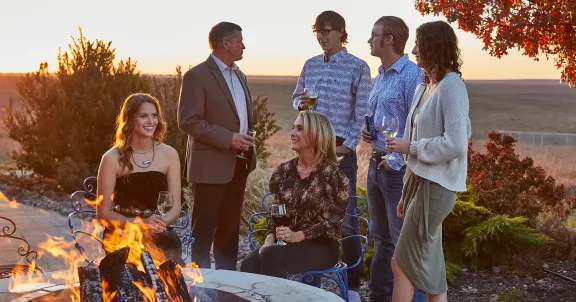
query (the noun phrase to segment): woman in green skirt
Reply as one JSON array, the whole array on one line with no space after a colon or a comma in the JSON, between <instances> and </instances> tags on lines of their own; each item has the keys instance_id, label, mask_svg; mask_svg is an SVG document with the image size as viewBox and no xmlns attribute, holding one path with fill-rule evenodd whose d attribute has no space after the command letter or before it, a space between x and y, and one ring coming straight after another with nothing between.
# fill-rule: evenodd
<instances>
[{"instance_id":1,"label":"woman in green skirt","mask_svg":"<svg viewBox=\"0 0 576 302\"><path fill-rule=\"evenodd\" d=\"M403 139L390 138L386 140L388 150L405 154L407 166L402 197L397 209L397 214L404 219L403 225L392 262L394 278L393 302L411 301L414 293L414 285L428 293L428 301L447 301L447 287L444 257L442 247L442 222L452 210L456 199L456 192L466 191L467 159L467 147L471 132L468 94L460 72L461 62L457 38L451 26L442 20L422 24L416 31L416 45L413 51L417 63L425 72L424 81L416 89L412 107L407 120Z\"/></svg>"}]
</instances>

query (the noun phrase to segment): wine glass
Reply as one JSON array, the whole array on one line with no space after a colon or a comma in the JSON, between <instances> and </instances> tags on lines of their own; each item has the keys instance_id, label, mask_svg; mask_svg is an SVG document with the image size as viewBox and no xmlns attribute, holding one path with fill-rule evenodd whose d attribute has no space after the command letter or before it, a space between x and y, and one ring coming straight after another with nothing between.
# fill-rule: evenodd
<instances>
[{"instance_id":1,"label":"wine glass","mask_svg":"<svg viewBox=\"0 0 576 302\"><path fill-rule=\"evenodd\" d=\"M287 226L289 223L288 217L286 215L286 209L284 204L271 204L270 207L270 214L275 223L276 227L281 226ZM279 245L286 245L286 243L280 239L278 239L276 244Z\"/></svg>"},{"instance_id":2,"label":"wine glass","mask_svg":"<svg viewBox=\"0 0 576 302\"><path fill-rule=\"evenodd\" d=\"M387 138L395 137L397 135L399 127L399 121L397 117L395 116L384 116L382 120L381 130L384 136ZM387 162L389 153L387 149L386 151L386 155L382 157L382 159L386 160Z\"/></svg>"},{"instance_id":3,"label":"wine glass","mask_svg":"<svg viewBox=\"0 0 576 302\"><path fill-rule=\"evenodd\" d=\"M254 129L250 129L249 131L248 129L248 135L249 135L255 139L256 135L256 131ZM247 159L243 151L238 153L237 152L237 157L243 159Z\"/></svg>"},{"instance_id":4,"label":"wine glass","mask_svg":"<svg viewBox=\"0 0 576 302\"><path fill-rule=\"evenodd\" d=\"M317 101L318 96L318 92L316 89L312 88L305 88L304 91L308 98L307 107L308 105L308 110L312 110Z\"/></svg>"},{"instance_id":5,"label":"wine glass","mask_svg":"<svg viewBox=\"0 0 576 302\"><path fill-rule=\"evenodd\" d=\"M174 202L173 194L167 191L161 191L160 193L159 191L159 196L157 202L157 208L162 217L166 217L169 211L172 209Z\"/></svg>"}]
</instances>

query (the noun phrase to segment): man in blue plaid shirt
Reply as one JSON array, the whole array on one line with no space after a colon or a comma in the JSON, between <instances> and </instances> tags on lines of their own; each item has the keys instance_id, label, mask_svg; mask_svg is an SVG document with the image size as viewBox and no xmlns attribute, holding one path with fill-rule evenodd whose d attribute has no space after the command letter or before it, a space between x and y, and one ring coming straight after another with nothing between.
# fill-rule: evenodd
<instances>
[{"instance_id":1,"label":"man in blue plaid shirt","mask_svg":"<svg viewBox=\"0 0 576 302\"><path fill-rule=\"evenodd\" d=\"M393 275L391 265L391 261L403 222L397 215L396 209L402 194L405 165L403 155L398 153L389 153L386 160L381 159L386 153L385 136L380 130L375 141L371 141L369 133L363 130L363 138L366 142L371 143L374 151L370 161L367 179L367 190L372 233L374 240L374 255L371 265L369 286L370 292L370 301L392 301L393 283ZM396 137L402 138L405 126L412 103L416 87L422 82L423 72L417 65L408 59L408 55L403 52L409 36L409 29L402 19L392 16L385 16L376 21L369 40L371 55L380 58L382 65L378 68L379 73L374 82L369 102L370 113L374 115L374 123L377 128L381 128L383 117L396 117L398 121L398 132ZM412 301L427 301L426 294L417 287Z\"/></svg>"},{"instance_id":2,"label":"man in blue plaid shirt","mask_svg":"<svg viewBox=\"0 0 576 302\"><path fill-rule=\"evenodd\" d=\"M364 121L364 116L368 111L368 100L371 89L371 79L370 70L366 62L349 53L343 45L347 43L347 35L344 18L338 13L331 11L324 11L317 17L313 26L313 31L324 53L306 60L293 95L293 105L295 109L304 110L309 102L308 95L304 94L304 89L314 89L319 93L313 109L325 115L334 127L337 138L337 155L341 158L339 167L346 174L350 181L350 196L356 196L357 170L357 159L356 148L360 140L360 134ZM343 256L345 264L352 266L358 261L361 250L361 243L359 237L343 241ZM362 268L362 263L348 272L349 294L350 301L360 301L358 290L360 286L360 277ZM342 232L343 237L359 234L359 225L357 219L346 216L343 223ZM350 199L347 210L348 214L354 214L357 199Z\"/></svg>"}]
</instances>

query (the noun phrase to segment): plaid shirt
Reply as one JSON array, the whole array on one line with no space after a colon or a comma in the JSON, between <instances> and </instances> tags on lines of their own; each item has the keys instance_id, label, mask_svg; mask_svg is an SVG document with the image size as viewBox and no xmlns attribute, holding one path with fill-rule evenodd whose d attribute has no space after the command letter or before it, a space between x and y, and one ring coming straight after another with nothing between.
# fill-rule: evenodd
<instances>
[{"instance_id":1,"label":"plaid shirt","mask_svg":"<svg viewBox=\"0 0 576 302\"><path fill-rule=\"evenodd\" d=\"M313 87L318 90L318 98L314 109L323 114L328 118L335 130L336 135L344 139L344 145L354 151L360 140L360 134L364 121L364 115L368 113L368 103L371 87L371 81L370 70L366 62L347 52L346 47L328 59L324 55L319 55L308 59L304 65L295 90L292 97L294 108L298 108L300 93L307 87Z\"/></svg>"},{"instance_id":2,"label":"plaid shirt","mask_svg":"<svg viewBox=\"0 0 576 302\"><path fill-rule=\"evenodd\" d=\"M374 123L376 127L381 128L382 120L384 116L397 116L399 123L399 128L396 137L403 138L405 124L412 105L414 95L416 88L423 80L423 72L417 65L409 60L407 53L396 61L389 69L385 71L382 65L378 68L379 73L375 79L370 97L369 105L374 118ZM399 153L391 153L388 158L387 162L390 167L396 170L400 170L405 164L403 155ZM378 131L377 141L372 145L376 150L382 152L386 151L385 142L385 137L381 131Z\"/></svg>"}]
</instances>

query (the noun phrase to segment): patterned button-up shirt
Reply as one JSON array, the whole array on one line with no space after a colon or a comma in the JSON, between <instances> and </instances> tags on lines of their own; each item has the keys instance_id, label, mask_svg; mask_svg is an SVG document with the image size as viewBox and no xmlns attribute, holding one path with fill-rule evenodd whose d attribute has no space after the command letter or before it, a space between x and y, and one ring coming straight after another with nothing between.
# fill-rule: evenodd
<instances>
[{"instance_id":1,"label":"patterned button-up shirt","mask_svg":"<svg viewBox=\"0 0 576 302\"><path fill-rule=\"evenodd\" d=\"M399 125L396 137L403 138L404 131L406 120L411 108L416 87L423 81L423 72L417 65L409 60L407 53L398 59L388 70L384 70L383 65L378 68L379 73L374 81L369 103L370 109L374 116L374 124L380 130L382 122L384 116L397 116ZM399 170L405 165L403 155L399 153L391 153L388 157L388 165L395 170ZM378 131L377 141L372 145L376 150L382 152L386 151L385 137L381 131Z\"/></svg>"},{"instance_id":2,"label":"patterned button-up shirt","mask_svg":"<svg viewBox=\"0 0 576 302\"><path fill-rule=\"evenodd\" d=\"M336 164L327 160L321 161L308 177L302 179L297 171L298 157L279 165L273 173L270 179L269 186L270 191L274 196L274 204L284 204L286 208L286 215L289 221L289 225L284 225L290 228L293 232L302 231L306 240L322 237L337 240L341 238L341 228L349 197L349 180ZM267 234L275 234L276 225L272 219L268 219Z\"/></svg>"},{"instance_id":3,"label":"patterned button-up shirt","mask_svg":"<svg viewBox=\"0 0 576 302\"><path fill-rule=\"evenodd\" d=\"M318 95L315 110L323 114L328 118L335 130L335 135L344 139L344 145L354 151L360 140L360 134L364 121L364 116L368 111L368 99L371 88L371 79L370 70L366 62L347 52L346 47L327 59L325 55L319 55L308 59L304 65L292 98L294 108L298 108L300 95L306 87L317 89Z\"/></svg>"}]
</instances>

